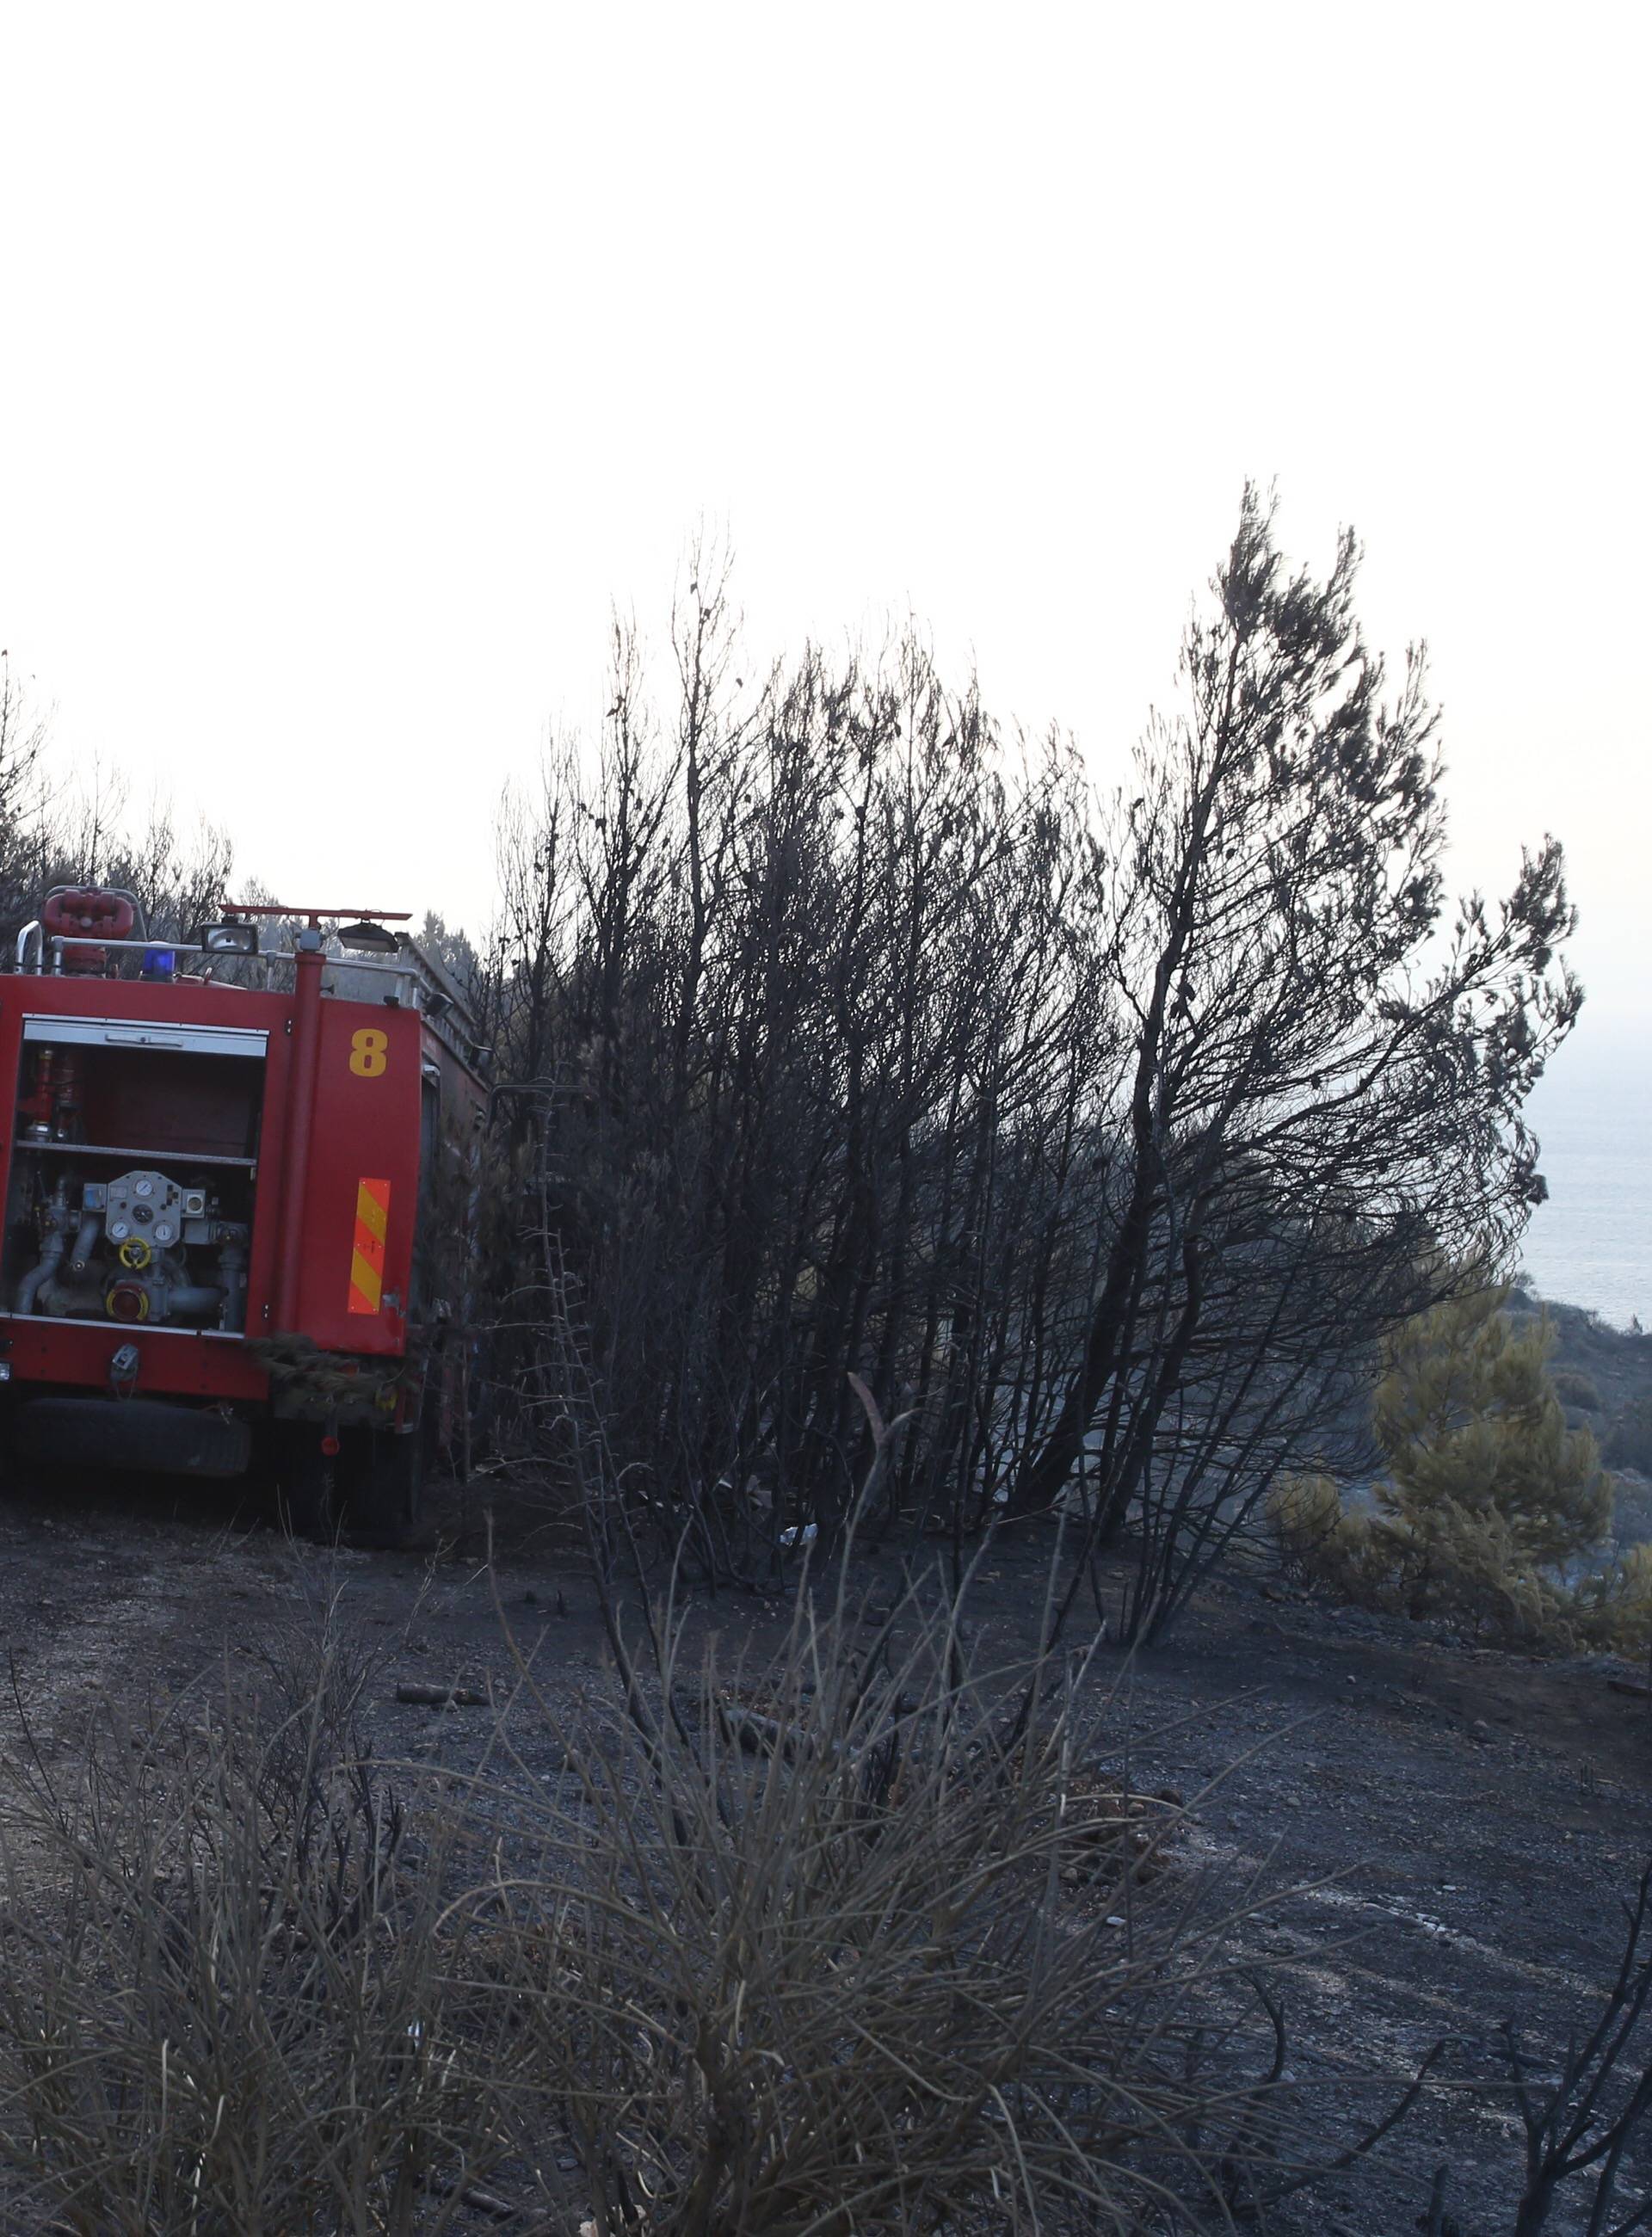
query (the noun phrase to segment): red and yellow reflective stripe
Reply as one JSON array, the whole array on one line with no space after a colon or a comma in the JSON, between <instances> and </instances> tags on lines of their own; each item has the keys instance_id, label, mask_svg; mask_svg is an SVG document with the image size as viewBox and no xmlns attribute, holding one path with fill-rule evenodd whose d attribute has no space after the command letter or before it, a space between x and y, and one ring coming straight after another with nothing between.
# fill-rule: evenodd
<instances>
[{"instance_id":1,"label":"red and yellow reflective stripe","mask_svg":"<svg viewBox=\"0 0 1652 2237\"><path fill-rule=\"evenodd\" d=\"M380 1307L391 1184L387 1180L363 1178L359 1182L347 1310L352 1314L377 1314Z\"/></svg>"}]
</instances>

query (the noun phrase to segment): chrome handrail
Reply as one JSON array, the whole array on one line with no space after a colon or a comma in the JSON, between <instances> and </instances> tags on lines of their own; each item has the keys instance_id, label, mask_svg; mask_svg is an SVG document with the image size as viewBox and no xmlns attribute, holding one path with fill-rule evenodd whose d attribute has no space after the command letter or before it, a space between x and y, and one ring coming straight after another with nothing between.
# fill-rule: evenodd
<instances>
[{"instance_id":1,"label":"chrome handrail","mask_svg":"<svg viewBox=\"0 0 1652 2237\"><path fill-rule=\"evenodd\" d=\"M221 955L227 953L199 943L152 938L135 940L84 934L54 934L48 939L39 921L34 921L19 933L17 969L25 971L27 943L30 934L36 935L37 970L43 975L62 975L62 954L67 946L90 946L104 950L143 953L161 948L176 956ZM416 967L405 960L376 960L342 954L323 955L323 968L365 972L394 977L409 1007L418 1008L421 982ZM241 959L262 964L266 987L274 965L294 965L297 958L292 950L272 950Z\"/></svg>"}]
</instances>

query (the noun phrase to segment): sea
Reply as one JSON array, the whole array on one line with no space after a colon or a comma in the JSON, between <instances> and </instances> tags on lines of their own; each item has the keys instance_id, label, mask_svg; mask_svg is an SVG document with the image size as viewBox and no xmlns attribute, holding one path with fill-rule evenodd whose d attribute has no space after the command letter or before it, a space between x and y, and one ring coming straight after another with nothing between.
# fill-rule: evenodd
<instances>
[{"instance_id":1,"label":"sea","mask_svg":"<svg viewBox=\"0 0 1652 2237\"><path fill-rule=\"evenodd\" d=\"M1540 1168L1549 1184L1549 1198L1534 1214L1520 1255L1524 1276L1540 1297L1583 1306L1616 1327L1652 1329L1652 1020L1595 1020L1586 1009L1571 1038L1556 1055L1529 1100L1525 1118L1541 1142Z\"/></svg>"}]
</instances>

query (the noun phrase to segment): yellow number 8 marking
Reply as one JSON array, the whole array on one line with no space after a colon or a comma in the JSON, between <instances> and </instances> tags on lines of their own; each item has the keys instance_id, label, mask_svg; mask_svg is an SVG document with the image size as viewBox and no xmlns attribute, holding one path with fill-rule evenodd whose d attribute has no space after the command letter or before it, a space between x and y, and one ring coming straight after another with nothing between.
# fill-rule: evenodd
<instances>
[{"instance_id":1,"label":"yellow number 8 marking","mask_svg":"<svg viewBox=\"0 0 1652 2237\"><path fill-rule=\"evenodd\" d=\"M382 1075L387 1068L387 1035L384 1031L375 1028L362 1028L353 1035L349 1068L354 1075L373 1079Z\"/></svg>"}]
</instances>

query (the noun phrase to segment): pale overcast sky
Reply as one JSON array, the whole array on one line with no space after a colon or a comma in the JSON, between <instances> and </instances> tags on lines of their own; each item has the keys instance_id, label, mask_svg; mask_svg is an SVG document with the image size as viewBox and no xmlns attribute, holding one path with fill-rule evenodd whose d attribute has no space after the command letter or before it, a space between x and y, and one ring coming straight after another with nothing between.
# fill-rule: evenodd
<instances>
[{"instance_id":1,"label":"pale overcast sky","mask_svg":"<svg viewBox=\"0 0 1652 2237\"><path fill-rule=\"evenodd\" d=\"M1649 822L1649 13L1626 6L727 7L49 7L0 4L0 643L48 703L66 765L101 759L231 828L242 867L293 898L486 915L493 801L557 721L589 723L599 709L606 608L617 596L659 637L683 545L701 517L728 528L751 637L766 649L917 615L1004 715L1071 726L1105 778L1167 685L1188 597L1220 554L1246 474L1279 482L1287 548L1323 564L1345 519L1367 544L1364 614L1379 643L1428 637L1445 722L1461 876L1506 886L1522 840L1559 832L1586 923L1575 953L1600 1015L1647 1012Z\"/></svg>"}]
</instances>

